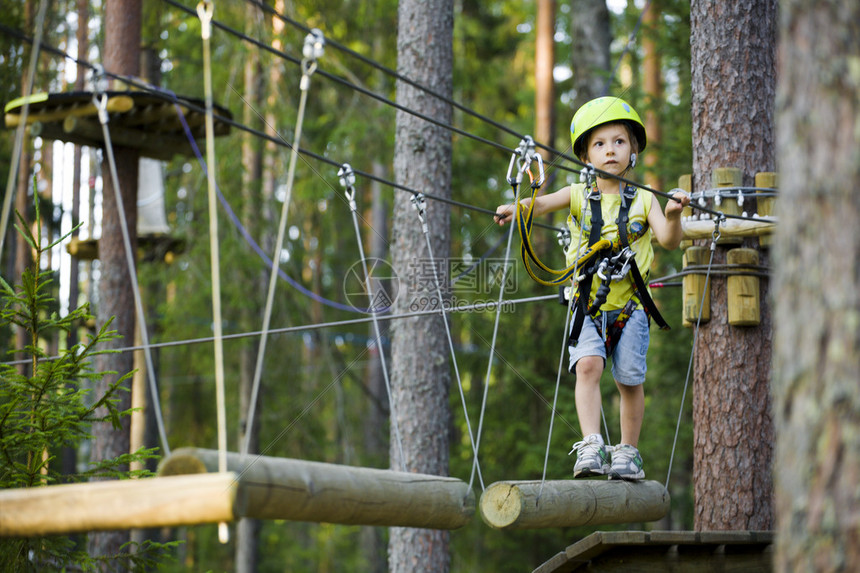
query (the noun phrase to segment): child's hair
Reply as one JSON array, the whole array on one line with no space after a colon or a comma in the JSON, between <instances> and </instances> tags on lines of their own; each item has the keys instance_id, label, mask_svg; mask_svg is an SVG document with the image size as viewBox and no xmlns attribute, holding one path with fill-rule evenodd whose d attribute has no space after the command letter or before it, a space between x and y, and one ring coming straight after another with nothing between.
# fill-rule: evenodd
<instances>
[{"instance_id":1,"label":"child's hair","mask_svg":"<svg viewBox=\"0 0 860 573\"><path fill-rule=\"evenodd\" d=\"M587 159L588 149L591 138L594 132L598 127L602 127L616 125L620 125L624 127L628 135L631 146L631 152L637 154L639 153L639 142L634 129L629 121L619 120L598 125L588 131L585 136L586 145L582 146L580 158L581 160L586 161Z\"/></svg>"}]
</instances>

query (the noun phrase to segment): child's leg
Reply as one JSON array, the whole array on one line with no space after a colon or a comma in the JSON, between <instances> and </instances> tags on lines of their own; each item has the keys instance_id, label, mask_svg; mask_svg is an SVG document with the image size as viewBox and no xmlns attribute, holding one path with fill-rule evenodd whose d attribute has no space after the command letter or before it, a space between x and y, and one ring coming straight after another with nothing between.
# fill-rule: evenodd
<instances>
[{"instance_id":1,"label":"child's leg","mask_svg":"<svg viewBox=\"0 0 860 573\"><path fill-rule=\"evenodd\" d=\"M584 356L576 364L575 403L581 429L583 436L601 433L600 424L601 399L600 380L604 365L604 359L600 356Z\"/></svg>"},{"instance_id":2,"label":"child's leg","mask_svg":"<svg viewBox=\"0 0 860 573\"><path fill-rule=\"evenodd\" d=\"M644 412L644 386L641 384L633 386L625 385L615 381L620 393L620 409L621 439L620 443L638 447L638 442L640 435Z\"/></svg>"}]
</instances>

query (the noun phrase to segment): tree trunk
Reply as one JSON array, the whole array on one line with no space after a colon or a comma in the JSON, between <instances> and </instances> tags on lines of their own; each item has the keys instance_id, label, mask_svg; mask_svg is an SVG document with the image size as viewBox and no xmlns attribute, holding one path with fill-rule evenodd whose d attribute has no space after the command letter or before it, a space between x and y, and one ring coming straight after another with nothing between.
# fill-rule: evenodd
<instances>
[{"instance_id":1,"label":"tree trunk","mask_svg":"<svg viewBox=\"0 0 860 573\"><path fill-rule=\"evenodd\" d=\"M242 223L251 236L258 237L261 231L257 228L263 208L261 187L262 181L262 141L246 132L242 138ZM248 447L247 453L252 454L259 452L259 434L260 406L259 393L255 405L255 422L250 426L248 417L252 403L253 380L255 375L258 346L255 339L245 339L240 348L239 412L238 441L242 449L247 441ZM244 68L244 94L243 123L261 130L258 114L263 102L263 72L258 49L249 49L245 55ZM244 518L237 521L235 547L235 572L240 573L256 572L258 559L258 538L261 525L258 519ZM265 300L269 274L262 269L250 282L253 286L247 302L242 308L242 321L245 331L257 330L261 327L259 306L255 301ZM258 7L247 4L245 33L253 36L263 24L263 13Z\"/></svg>"},{"instance_id":2,"label":"tree trunk","mask_svg":"<svg viewBox=\"0 0 860 573\"><path fill-rule=\"evenodd\" d=\"M661 55L654 38L656 31L656 27L660 25L660 12L659 3L653 2L647 4L642 17L643 30L642 41L643 58L642 63L643 89L646 99L646 104L642 118L645 125L648 141L648 152L644 156L644 162L645 171L644 180L646 185L652 188L662 190L664 185L655 168L659 163L659 149L662 136L662 126L659 120L661 107L663 99L663 88L661 62Z\"/></svg>"},{"instance_id":3,"label":"tree trunk","mask_svg":"<svg viewBox=\"0 0 860 573\"><path fill-rule=\"evenodd\" d=\"M574 99L572 109L575 110L588 101L604 94L604 87L611 68L610 55L610 44L612 40L609 12L605 2L596 2L592 0L571 0L571 10L572 18L571 27L572 43L571 48L573 73Z\"/></svg>"},{"instance_id":4,"label":"tree trunk","mask_svg":"<svg viewBox=\"0 0 860 573\"><path fill-rule=\"evenodd\" d=\"M695 530L761 530L773 528L771 463L773 439L769 394L771 339L771 314L768 303L767 280L761 280L761 324L756 327L734 327L727 324L726 278L711 276L711 320L699 330L693 391ZM719 166L741 169L744 185L751 185L755 172L774 171L773 105L775 88L775 48L776 0L719 3L697 0L691 4L692 98L694 191L712 189L711 170ZM714 264L726 263L726 248L717 247ZM745 247L758 248L757 239L745 239ZM761 265L767 265L768 253L760 252Z\"/></svg>"},{"instance_id":5,"label":"tree trunk","mask_svg":"<svg viewBox=\"0 0 860 573\"><path fill-rule=\"evenodd\" d=\"M117 147L113 150L124 209L124 214L119 212L108 160L103 161L103 206L102 233L99 246L102 273L99 288L98 323L103 324L115 316L113 326L122 337L104 345L116 348L133 344L135 337L135 308L132 290L129 285L136 275L129 268L122 237L119 217L125 217L132 244L132 252L136 253L137 193L139 152L133 149ZM116 74L135 76L139 74L141 26L141 0L107 0L105 7L105 33L104 64L106 70ZM94 461L112 458L129 452L130 418L122 417L120 430L115 429L109 424L98 424L93 427L94 443L90 458ZM100 355L95 363L98 371L113 371L119 374L105 376L97 384L96 395L102 395L115 380L133 369L133 352ZM120 546L129 540L128 530L95 534L89 537L89 551L91 555L109 555L119 553ZM118 395L118 408L123 411L131 406L131 392L123 392ZM113 89L124 89L121 85Z\"/></svg>"},{"instance_id":6,"label":"tree trunk","mask_svg":"<svg viewBox=\"0 0 860 573\"><path fill-rule=\"evenodd\" d=\"M553 69L555 60L554 41L556 4L555 0L538 0L537 6L536 46L535 63L535 141L554 148L554 131L555 105ZM540 149L545 162L553 160L547 151Z\"/></svg>"},{"instance_id":7,"label":"tree trunk","mask_svg":"<svg viewBox=\"0 0 860 573\"><path fill-rule=\"evenodd\" d=\"M364 461L362 465L376 467L384 457L388 441L385 431L389 416L381 357L375 345L370 348L365 375L365 389L370 399L364 401L365 414L361 417L364 440ZM388 222L389 204L384 198L383 193L387 193L378 181L371 181L371 212L369 216L374 232L369 234L370 245L369 252L371 259L385 260L388 253ZM387 569L385 559L385 542L382 529L377 527L363 527L361 533L362 554L367 564L367 573L384 573ZM382 321L379 325L380 335L384 341L389 338L389 321ZM374 161L372 168L374 176L384 178L386 174L381 163ZM371 327L368 334L372 338L376 335Z\"/></svg>"},{"instance_id":8,"label":"tree trunk","mask_svg":"<svg viewBox=\"0 0 860 573\"><path fill-rule=\"evenodd\" d=\"M773 390L776 433L775 510L778 529L775 558L775 571L860 571L860 496L857 486L860 476L860 396L857 385L860 378L860 299L857 288L860 271L860 175L858 118L860 114L860 69L850 63L860 61L860 41L857 23L860 19L860 4L835 0L781 2L780 73L777 102L777 147L783 182L777 202L778 227L774 247L774 283L775 321Z\"/></svg>"},{"instance_id":9,"label":"tree trunk","mask_svg":"<svg viewBox=\"0 0 860 573\"><path fill-rule=\"evenodd\" d=\"M401 320L392 325L392 428L390 454L393 469L446 476L448 471L450 410L448 405L450 370L445 331L439 315L432 315ZM453 0L403 0L398 7L398 71L436 92L451 97L453 58ZM451 165L451 135L444 129L398 110L396 117L394 170L397 184L450 197ZM419 288L432 290L422 293L432 299L435 295L425 239L408 194L399 192L395 198L392 238L393 267L402 284L393 309L397 314L407 311L412 303L421 299ZM389 569L393 572L418 571L446 572L450 565L448 547L450 535L445 531L405 528L391 528L389 545ZM427 204L426 219L430 229L433 257L445 272L450 245L449 206L436 201ZM449 105L398 80L395 97L399 104L446 123L451 123L452 111ZM447 284L447 272L440 273L443 284ZM402 439L403 457L399 454Z\"/></svg>"}]
</instances>

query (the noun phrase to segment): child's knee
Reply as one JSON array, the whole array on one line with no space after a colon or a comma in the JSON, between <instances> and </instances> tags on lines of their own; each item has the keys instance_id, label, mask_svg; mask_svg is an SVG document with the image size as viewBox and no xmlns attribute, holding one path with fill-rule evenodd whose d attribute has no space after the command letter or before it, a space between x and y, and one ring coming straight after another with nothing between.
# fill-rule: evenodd
<instances>
[{"instance_id":1,"label":"child's knee","mask_svg":"<svg viewBox=\"0 0 860 573\"><path fill-rule=\"evenodd\" d=\"M600 356L583 356L576 364L576 371L577 379L588 380L599 380L604 367L604 359Z\"/></svg>"}]
</instances>

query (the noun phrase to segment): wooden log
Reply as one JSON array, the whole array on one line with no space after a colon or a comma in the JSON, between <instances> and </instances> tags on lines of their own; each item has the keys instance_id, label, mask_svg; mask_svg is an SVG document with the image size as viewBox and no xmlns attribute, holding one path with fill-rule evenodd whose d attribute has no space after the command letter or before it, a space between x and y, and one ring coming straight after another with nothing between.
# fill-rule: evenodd
<instances>
[{"instance_id":1,"label":"wooden log","mask_svg":"<svg viewBox=\"0 0 860 573\"><path fill-rule=\"evenodd\" d=\"M772 234L776 230L776 217L767 217L771 222L754 221L739 219L728 219L720 223L721 240L717 243L724 244L722 237L752 237ZM682 231L685 239L711 239L715 228L715 222L710 219L702 219L698 220L682 220Z\"/></svg>"},{"instance_id":2,"label":"wooden log","mask_svg":"<svg viewBox=\"0 0 860 573\"><path fill-rule=\"evenodd\" d=\"M760 302L760 282L758 277L749 275L729 275L727 283L727 305L728 323L734 326L757 326L761 323ZM759 262L759 255L755 249L745 248L738 248L727 251L727 264L732 265L739 265L756 266Z\"/></svg>"},{"instance_id":3,"label":"wooden log","mask_svg":"<svg viewBox=\"0 0 860 573\"><path fill-rule=\"evenodd\" d=\"M706 324L710 319L710 283L705 274L687 274L682 277L683 293L683 309L682 324L686 327L694 327L698 322L701 313L701 322ZM683 268L693 265L707 265L710 259L710 248L703 246L691 246L684 251L683 260Z\"/></svg>"},{"instance_id":4,"label":"wooden log","mask_svg":"<svg viewBox=\"0 0 860 573\"><path fill-rule=\"evenodd\" d=\"M228 453L228 469L239 474L241 491L247 500L242 517L330 523L445 529L456 529L468 524L475 510L475 496L467 484L455 478L340 465L291 459ZM159 466L159 475L168 475L218 470L218 451L184 447L174 451Z\"/></svg>"},{"instance_id":5,"label":"wooden log","mask_svg":"<svg viewBox=\"0 0 860 573\"><path fill-rule=\"evenodd\" d=\"M772 172L758 172L755 177L755 186L759 188L769 188L776 189L778 186L778 173ZM769 216L773 214L775 197L763 197L757 199L757 214L760 216ZM773 239L771 235L759 237L759 244L763 247L770 247Z\"/></svg>"},{"instance_id":6,"label":"wooden log","mask_svg":"<svg viewBox=\"0 0 860 573\"><path fill-rule=\"evenodd\" d=\"M682 189L690 193L692 192L692 174L684 174L678 177L678 188ZM682 221L689 219L693 216L693 209L690 203L682 211ZM680 245L681 250L685 250L692 245L692 241L688 239L683 239Z\"/></svg>"},{"instance_id":7,"label":"wooden log","mask_svg":"<svg viewBox=\"0 0 860 573\"><path fill-rule=\"evenodd\" d=\"M743 173L740 169L731 167L721 167L712 169L711 177L712 185L715 189L737 187L741 186L743 182ZM736 196L730 196L728 193L724 196L715 196L711 205L713 209L717 210L729 215L740 215L743 209L738 204ZM728 233L722 232L717 244L724 245L738 245L742 243L742 238L732 233Z\"/></svg>"},{"instance_id":8,"label":"wooden log","mask_svg":"<svg viewBox=\"0 0 860 573\"><path fill-rule=\"evenodd\" d=\"M241 511L241 498L238 494L237 475L230 473L104 481L0 490L0 537L27 537L95 531L174 526L232 521L235 511Z\"/></svg>"},{"instance_id":9,"label":"wooden log","mask_svg":"<svg viewBox=\"0 0 860 573\"><path fill-rule=\"evenodd\" d=\"M480 499L480 509L482 517L487 524L498 529L526 529L656 521L666 515L670 505L670 496L662 484L652 481L629 482L620 480L560 480L544 482L541 492L541 481L512 481L496 482L487 487Z\"/></svg>"}]
</instances>

